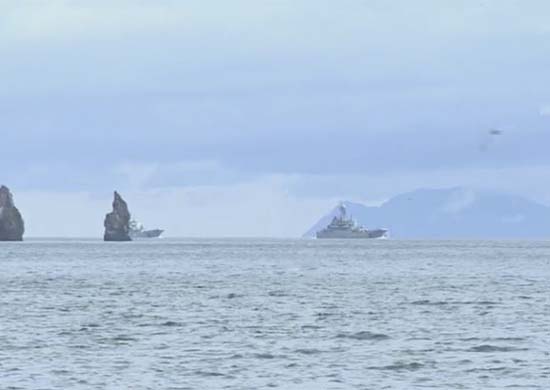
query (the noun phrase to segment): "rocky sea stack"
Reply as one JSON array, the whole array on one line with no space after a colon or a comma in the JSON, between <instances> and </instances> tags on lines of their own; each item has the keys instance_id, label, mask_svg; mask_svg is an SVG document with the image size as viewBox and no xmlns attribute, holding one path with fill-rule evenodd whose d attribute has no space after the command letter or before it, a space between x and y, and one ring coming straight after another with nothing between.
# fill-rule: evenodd
<instances>
[{"instance_id":1,"label":"rocky sea stack","mask_svg":"<svg viewBox=\"0 0 550 390\"><path fill-rule=\"evenodd\" d=\"M0 186L0 241L22 241L24 232L24 222L19 210L14 206L13 197L9 189L4 186Z\"/></svg>"},{"instance_id":2,"label":"rocky sea stack","mask_svg":"<svg viewBox=\"0 0 550 390\"><path fill-rule=\"evenodd\" d=\"M114 191L113 211L106 215L104 223L105 230L104 237L104 241L131 241L129 234L131 216L127 204L118 193L119 192Z\"/></svg>"}]
</instances>

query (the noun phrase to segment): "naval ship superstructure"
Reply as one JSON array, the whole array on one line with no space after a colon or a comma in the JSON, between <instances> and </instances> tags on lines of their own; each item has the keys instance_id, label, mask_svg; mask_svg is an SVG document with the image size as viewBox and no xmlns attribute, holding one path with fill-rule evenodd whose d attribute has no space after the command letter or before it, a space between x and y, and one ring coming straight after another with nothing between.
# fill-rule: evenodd
<instances>
[{"instance_id":1,"label":"naval ship superstructure","mask_svg":"<svg viewBox=\"0 0 550 390\"><path fill-rule=\"evenodd\" d=\"M316 239L383 239L388 237L388 229L376 229L370 230L358 225L352 217L348 217L345 205L341 203L338 207L338 215L334 217L329 225L316 233Z\"/></svg>"}]
</instances>

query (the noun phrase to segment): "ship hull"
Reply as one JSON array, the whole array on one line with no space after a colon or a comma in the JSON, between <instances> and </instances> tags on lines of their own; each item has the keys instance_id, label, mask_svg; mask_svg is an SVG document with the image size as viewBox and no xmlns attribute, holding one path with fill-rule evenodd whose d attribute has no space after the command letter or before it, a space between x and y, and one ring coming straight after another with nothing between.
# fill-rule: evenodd
<instances>
[{"instance_id":1,"label":"ship hull","mask_svg":"<svg viewBox=\"0 0 550 390\"><path fill-rule=\"evenodd\" d=\"M325 230L317 232L316 237L318 239L384 239L388 237L388 231L384 229L374 229L376 230L360 231L348 231L344 230L340 231L327 231Z\"/></svg>"},{"instance_id":2,"label":"ship hull","mask_svg":"<svg viewBox=\"0 0 550 390\"><path fill-rule=\"evenodd\" d=\"M154 229L152 230L148 230L137 232L130 232L130 237L135 239L136 238L159 238L165 230L158 229Z\"/></svg>"}]
</instances>

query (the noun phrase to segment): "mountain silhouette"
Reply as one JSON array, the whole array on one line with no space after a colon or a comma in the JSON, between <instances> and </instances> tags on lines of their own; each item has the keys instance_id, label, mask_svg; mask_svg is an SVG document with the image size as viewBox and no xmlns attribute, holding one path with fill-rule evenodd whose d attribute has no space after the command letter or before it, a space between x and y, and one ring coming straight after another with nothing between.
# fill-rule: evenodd
<instances>
[{"instance_id":1,"label":"mountain silhouette","mask_svg":"<svg viewBox=\"0 0 550 390\"><path fill-rule=\"evenodd\" d=\"M550 208L520 196L486 191L480 191L464 188L451 188L449 189L421 189L395 196L378 207L371 207L351 202L343 202L348 211L358 223L370 229L377 228L387 228L391 238L415 239L533 239L550 238ZM316 232L326 226L337 212L336 207L310 228L303 237L314 237Z\"/></svg>"}]
</instances>

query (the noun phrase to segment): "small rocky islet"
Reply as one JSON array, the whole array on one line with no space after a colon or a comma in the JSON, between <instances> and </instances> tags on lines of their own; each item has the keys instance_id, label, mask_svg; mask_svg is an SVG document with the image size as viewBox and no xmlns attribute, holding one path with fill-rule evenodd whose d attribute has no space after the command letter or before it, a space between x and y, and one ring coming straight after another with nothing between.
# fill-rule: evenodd
<instances>
[{"instance_id":1,"label":"small rocky islet","mask_svg":"<svg viewBox=\"0 0 550 390\"><path fill-rule=\"evenodd\" d=\"M13 196L8 187L2 185L0 188L0 241L22 241L25 229L24 225L24 221L21 214L14 203Z\"/></svg>"},{"instance_id":2,"label":"small rocky islet","mask_svg":"<svg viewBox=\"0 0 550 390\"><path fill-rule=\"evenodd\" d=\"M3 185L0 188L0 241L23 241L23 237L25 230L25 226L23 218L19 210L15 205L12 192L7 186ZM130 233L131 229L130 225L131 221L131 216L127 204L117 191L115 191L112 206L112 211L106 214L104 221L104 241L112 241L116 242L127 241L132 241Z\"/></svg>"},{"instance_id":3,"label":"small rocky islet","mask_svg":"<svg viewBox=\"0 0 550 390\"><path fill-rule=\"evenodd\" d=\"M132 241L130 234L130 224L131 216L127 204L116 190L114 193L114 199L112 205L113 210L105 216L104 225L105 229L104 236L104 241L113 241L117 242L126 241Z\"/></svg>"}]
</instances>

